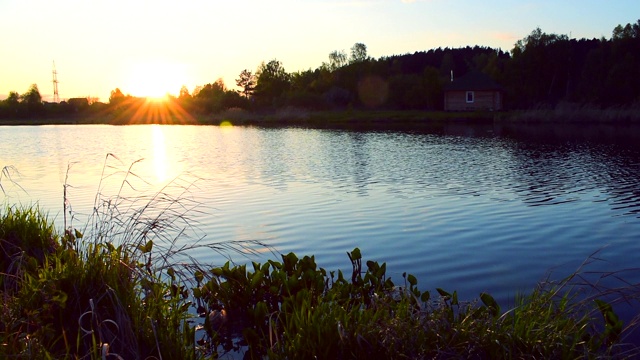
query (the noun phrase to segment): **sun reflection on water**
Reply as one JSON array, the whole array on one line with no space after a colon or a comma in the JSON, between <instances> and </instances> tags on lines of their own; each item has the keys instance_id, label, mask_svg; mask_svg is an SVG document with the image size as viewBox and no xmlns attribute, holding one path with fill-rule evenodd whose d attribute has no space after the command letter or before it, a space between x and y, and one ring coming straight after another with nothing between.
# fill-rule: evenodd
<instances>
[{"instance_id":1,"label":"sun reflection on water","mask_svg":"<svg viewBox=\"0 0 640 360\"><path fill-rule=\"evenodd\" d=\"M153 125L152 128L153 159L153 163L155 172L156 180L161 183L167 181L169 177L167 152L166 147L165 135L161 126L159 125Z\"/></svg>"}]
</instances>

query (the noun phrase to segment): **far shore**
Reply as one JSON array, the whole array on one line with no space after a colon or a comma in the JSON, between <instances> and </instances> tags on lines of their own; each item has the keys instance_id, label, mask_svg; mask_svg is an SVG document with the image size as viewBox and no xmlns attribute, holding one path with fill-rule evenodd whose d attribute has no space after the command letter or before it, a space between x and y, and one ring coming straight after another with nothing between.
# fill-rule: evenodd
<instances>
[{"instance_id":1,"label":"far shore","mask_svg":"<svg viewBox=\"0 0 640 360\"><path fill-rule=\"evenodd\" d=\"M276 111L256 113L240 109L231 109L218 114L208 115L199 115L185 119L173 117L158 119L143 117L134 121L109 114L80 114L73 116L44 118L0 119L0 126L51 125L97 124L114 125L155 124L188 125L217 125L226 124L242 126L277 127L298 127L361 130L426 130L452 124L536 124L543 123L548 125L559 124L594 124L621 125L640 124L640 110L632 108L604 109L579 108L575 109L543 109L495 112L455 112L431 111L362 110L320 111L312 111L296 108L284 108Z\"/></svg>"}]
</instances>

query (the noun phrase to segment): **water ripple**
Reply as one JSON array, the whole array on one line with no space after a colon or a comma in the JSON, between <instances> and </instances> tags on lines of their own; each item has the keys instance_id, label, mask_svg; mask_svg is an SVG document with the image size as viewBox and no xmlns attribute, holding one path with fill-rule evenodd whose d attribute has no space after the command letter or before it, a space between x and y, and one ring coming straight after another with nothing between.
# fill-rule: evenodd
<instances>
[{"instance_id":1,"label":"water ripple","mask_svg":"<svg viewBox=\"0 0 640 360\"><path fill-rule=\"evenodd\" d=\"M203 213L194 217L207 242L256 240L270 245L275 252L315 255L321 267L351 271L346 252L360 246L365 258L388 263L389 274L396 281L402 281L402 272L414 273L426 288L441 287L474 297L481 291L490 291L503 301L520 289L529 289L550 269L563 264L574 265L599 248L610 243L608 255L617 266L633 268L639 251L640 217L640 151L635 147L579 142L533 142L504 137L475 137L389 132L356 132L321 130L196 127L164 127L54 126L4 128L0 135L1 165L15 165L21 173L20 185L29 191L25 196L10 188L7 200L36 201L61 221L62 188L69 163L76 162L69 173L69 195L74 212L90 214L106 153L117 154L120 169L141 158L148 159L135 165L136 174L150 181L150 191L158 191L165 183L156 179L158 164L165 164L167 179L189 170L203 179L190 195L202 204ZM217 263L227 259L211 252L198 252L197 259ZM154 134L164 133L165 153L154 151ZM101 141L78 142L73 139L91 139L99 136Z\"/></svg>"}]
</instances>

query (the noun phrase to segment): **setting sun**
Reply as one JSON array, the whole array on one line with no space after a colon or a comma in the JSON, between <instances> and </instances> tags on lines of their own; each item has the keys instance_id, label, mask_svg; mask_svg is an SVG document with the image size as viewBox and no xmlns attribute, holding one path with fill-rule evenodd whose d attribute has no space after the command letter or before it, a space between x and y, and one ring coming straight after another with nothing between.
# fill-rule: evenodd
<instances>
[{"instance_id":1,"label":"setting sun","mask_svg":"<svg viewBox=\"0 0 640 360\"><path fill-rule=\"evenodd\" d=\"M186 83L186 72L184 66L169 63L157 62L149 62L136 64L131 67L131 72L128 76L129 81L124 88L129 93L134 96L141 97L145 97L153 101L162 101L166 100L168 94L177 94L182 86Z\"/></svg>"}]
</instances>

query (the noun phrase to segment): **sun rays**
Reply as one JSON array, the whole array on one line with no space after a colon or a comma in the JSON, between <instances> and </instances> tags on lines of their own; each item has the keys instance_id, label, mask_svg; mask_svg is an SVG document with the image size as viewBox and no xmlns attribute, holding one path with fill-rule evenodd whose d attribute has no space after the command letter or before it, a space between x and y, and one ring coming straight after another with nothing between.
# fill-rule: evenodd
<instances>
[{"instance_id":1,"label":"sun rays","mask_svg":"<svg viewBox=\"0 0 640 360\"><path fill-rule=\"evenodd\" d=\"M165 96L163 97L151 97L145 98L129 97L125 99L117 105L116 114L113 122L117 124L197 124L196 119L186 111L182 107L172 96Z\"/></svg>"}]
</instances>

